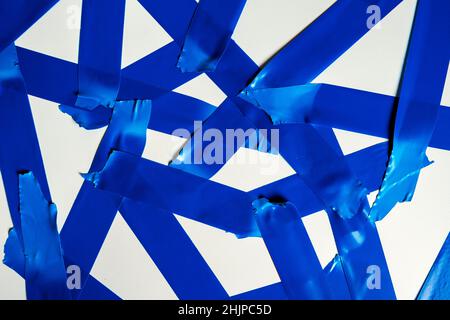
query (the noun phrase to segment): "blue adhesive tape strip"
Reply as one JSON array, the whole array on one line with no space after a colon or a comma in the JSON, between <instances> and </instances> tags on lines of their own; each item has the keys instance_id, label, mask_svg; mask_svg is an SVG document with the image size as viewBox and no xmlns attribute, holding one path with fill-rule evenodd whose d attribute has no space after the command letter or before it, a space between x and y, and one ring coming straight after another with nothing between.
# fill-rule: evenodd
<instances>
[{"instance_id":1,"label":"blue adhesive tape strip","mask_svg":"<svg viewBox=\"0 0 450 320\"><path fill-rule=\"evenodd\" d=\"M158 209L148 204L135 202L125 199L122 203L120 211L124 218L171 287L179 299L228 299L228 295L206 262L196 248L173 214Z\"/></svg>"},{"instance_id":2,"label":"blue adhesive tape strip","mask_svg":"<svg viewBox=\"0 0 450 320\"><path fill-rule=\"evenodd\" d=\"M273 261L287 295L291 299L325 299L329 298L331 294L325 281L321 266L318 259L307 232L294 205L290 203L274 204L263 198L254 201L253 205L255 209L256 219L261 235Z\"/></svg>"},{"instance_id":3,"label":"blue adhesive tape strip","mask_svg":"<svg viewBox=\"0 0 450 320\"><path fill-rule=\"evenodd\" d=\"M125 0L118 0L114 1L104 0L84 0L82 6L82 11L78 67L78 90L76 106L88 109L93 109L99 105L108 106L112 106L116 99L120 84L121 59L125 4Z\"/></svg>"},{"instance_id":4,"label":"blue adhesive tape strip","mask_svg":"<svg viewBox=\"0 0 450 320\"><path fill-rule=\"evenodd\" d=\"M87 178L99 188L125 197L135 201L147 203L168 212L173 212L180 215L236 234L240 236L250 236L259 234L251 210L250 200L245 192L163 165L124 152L114 151L110 156L104 168ZM135 174L130 178L129 170L135 170ZM213 195L221 194L220 200Z\"/></svg>"},{"instance_id":5,"label":"blue adhesive tape strip","mask_svg":"<svg viewBox=\"0 0 450 320\"><path fill-rule=\"evenodd\" d=\"M315 128L308 124L298 124L294 125L284 125L280 126L280 145L290 146L280 151L283 156L304 181L307 186L323 201L326 210L333 211L344 219L350 218L364 209L368 209L365 198L367 191L351 170L343 156L337 153L319 133Z\"/></svg>"},{"instance_id":6,"label":"blue adhesive tape strip","mask_svg":"<svg viewBox=\"0 0 450 320\"><path fill-rule=\"evenodd\" d=\"M423 284L417 297L417 300L450 300L450 233L449 233L426 279Z\"/></svg>"},{"instance_id":7,"label":"blue adhesive tape strip","mask_svg":"<svg viewBox=\"0 0 450 320\"><path fill-rule=\"evenodd\" d=\"M5 248L5 264L18 270L17 272L23 275L26 281L26 287L27 299L33 300L40 299L66 299L70 297L66 283L66 273L59 236L56 224L56 206L48 201L43 194L37 180L32 172L18 174L20 203L19 205L21 224L18 228L16 225L9 235ZM22 234L22 244L17 236L18 233Z\"/></svg>"},{"instance_id":8,"label":"blue adhesive tape strip","mask_svg":"<svg viewBox=\"0 0 450 320\"><path fill-rule=\"evenodd\" d=\"M11 45L0 53L0 134L2 138L2 143L0 143L0 167L7 197L10 212L13 224L16 228L20 240L22 243L21 226L21 222L19 210L19 189L17 176L18 172L28 171L32 171L38 181L45 198L51 200L50 192L48 186L32 115L25 85L20 70L14 45Z\"/></svg>"},{"instance_id":9,"label":"blue adhesive tape strip","mask_svg":"<svg viewBox=\"0 0 450 320\"><path fill-rule=\"evenodd\" d=\"M0 28L0 52L10 45L24 32L59 1L57 0L40 0L26 1L8 0L0 2L0 21L2 21Z\"/></svg>"},{"instance_id":10,"label":"blue adhesive tape strip","mask_svg":"<svg viewBox=\"0 0 450 320\"><path fill-rule=\"evenodd\" d=\"M227 46L245 4L247 0L230 0L225 3L219 0L204 0L199 3L193 16L187 33L184 42L177 65L183 72L197 72L214 71Z\"/></svg>"},{"instance_id":11,"label":"blue adhesive tape strip","mask_svg":"<svg viewBox=\"0 0 450 320\"><path fill-rule=\"evenodd\" d=\"M398 107L396 111L395 126L393 138L393 146L384 180L370 213L370 218L376 221L383 219L398 202L408 201L412 199L421 169L430 163L425 153L431 139L437 119L441 99L446 79L450 56L450 42L441 40L450 38L450 21L447 16L450 9L450 2L445 0L429 1L418 0L416 13L402 79Z\"/></svg>"},{"instance_id":12,"label":"blue adhesive tape strip","mask_svg":"<svg viewBox=\"0 0 450 320\"><path fill-rule=\"evenodd\" d=\"M305 29L268 62L248 86L247 90L305 84L310 82L365 34L369 31L367 24L367 15L364 14L369 6L376 5L380 8L381 12L386 15L399 4L402 0L363 0L357 1L345 0L336 2Z\"/></svg>"}]
</instances>

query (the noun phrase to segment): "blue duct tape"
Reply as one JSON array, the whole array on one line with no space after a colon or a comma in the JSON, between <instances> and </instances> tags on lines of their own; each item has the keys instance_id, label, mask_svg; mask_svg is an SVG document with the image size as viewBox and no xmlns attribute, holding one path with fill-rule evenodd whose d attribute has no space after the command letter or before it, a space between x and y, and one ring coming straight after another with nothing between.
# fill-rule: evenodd
<instances>
[{"instance_id":1,"label":"blue duct tape","mask_svg":"<svg viewBox=\"0 0 450 320\"><path fill-rule=\"evenodd\" d=\"M41 0L27 1L7 0L0 2L0 20L2 23L0 26L0 52L10 45L24 32L32 25L51 8L59 1L57 0Z\"/></svg>"},{"instance_id":2,"label":"blue duct tape","mask_svg":"<svg viewBox=\"0 0 450 320\"><path fill-rule=\"evenodd\" d=\"M450 42L441 40L450 37L450 21L447 14L450 10L450 3L444 0L432 1L425 1L419 0L417 6L416 13L402 79L398 108L396 109L395 128L393 138L393 146L384 180L370 213L371 220L382 220L398 202L410 201L412 199L421 169L430 164L425 152L433 133L437 118L450 58ZM424 60L430 62L424 64Z\"/></svg>"},{"instance_id":3,"label":"blue duct tape","mask_svg":"<svg viewBox=\"0 0 450 320\"><path fill-rule=\"evenodd\" d=\"M25 86L20 70L14 45L11 45L0 53L0 134L2 138L2 143L0 143L0 167L7 197L10 212L13 224L16 228L20 240L22 243L21 224L21 220L19 210L19 189L17 176L18 172L28 171L32 171L38 181L42 191L46 199L51 199L44 168L41 154Z\"/></svg>"},{"instance_id":4,"label":"blue duct tape","mask_svg":"<svg viewBox=\"0 0 450 320\"><path fill-rule=\"evenodd\" d=\"M363 0L357 1L345 0L336 2L281 50L278 54L271 59L257 75L247 88L249 90L274 87L280 87L303 84L310 82L365 34L368 32L366 11L369 6L377 5L383 14L387 14L399 4L402 0Z\"/></svg>"},{"instance_id":5,"label":"blue duct tape","mask_svg":"<svg viewBox=\"0 0 450 320\"><path fill-rule=\"evenodd\" d=\"M227 46L245 4L247 0L230 0L225 2L218 0L202 0L198 5L192 19L187 33L184 42L177 65L183 72L197 72L214 71Z\"/></svg>"},{"instance_id":6,"label":"blue duct tape","mask_svg":"<svg viewBox=\"0 0 450 320\"><path fill-rule=\"evenodd\" d=\"M417 297L417 300L450 300L450 233L446 239L426 279L423 284Z\"/></svg>"},{"instance_id":7,"label":"blue duct tape","mask_svg":"<svg viewBox=\"0 0 450 320\"><path fill-rule=\"evenodd\" d=\"M66 263L78 265L82 271L82 283L84 284L115 216L122 201L122 196L110 193L106 193L94 188L89 182L84 182L61 232L61 240L65 253ZM112 150L121 150L135 154L141 154L144 148L146 139L146 132L151 112L151 101L145 100L143 101L120 101L115 103L111 121L95 155L89 172L94 172L102 168ZM78 297L80 290L74 290L73 294ZM80 228L84 230L83 234L79 232Z\"/></svg>"},{"instance_id":8,"label":"blue duct tape","mask_svg":"<svg viewBox=\"0 0 450 320\"><path fill-rule=\"evenodd\" d=\"M251 211L251 202L246 193L218 183L163 165L139 157L125 152L113 151L103 169L85 177L100 189L123 196L134 201L148 203L167 212L173 212L180 215L234 233L240 237L258 235L259 233ZM212 195L221 194L220 200Z\"/></svg>"},{"instance_id":9,"label":"blue duct tape","mask_svg":"<svg viewBox=\"0 0 450 320\"><path fill-rule=\"evenodd\" d=\"M284 125L280 126L280 145L286 145L290 147L280 151L283 156L291 165L304 181L307 186L312 190L325 205L326 210L336 212L341 218L346 219L352 218L356 214L368 208L365 198L367 191L351 170L344 157L338 154L319 133L315 128L307 124L298 124L294 125ZM334 145L338 145L336 141Z\"/></svg>"},{"instance_id":10,"label":"blue duct tape","mask_svg":"<svg viewBox=\"0 0 450 320\"><path fill-rule=\"evenodd\" d=\"M122 204L120 211L128 224L156 265L179 299L228 299L228 295L206 262L196 248L173 214L158 209L148 204L135 202L125 199Z\"/></svg>"},{"instance_id":11,"label":"blue duct tape","mask_svg":"<svg viewBox=\"0 0 450 320\"><path fill-rule=\"evenodd\" d=\"M121 58L125 4L125 0L118 0L114 1L104 0L83 0L79 51L78 68L78 90L76 106L88 109L93 109L99 105L108 106L112 106L116 99L120 84Z\"/></svg>"},{"instance_id":12,"label":"blue duct tape","mask_svg":"<svg viewBox=\"0 0 450 320\"><path fill-rule=\"evenodd\" d=\"M288 202L287 203L275 204L270 202L266 199L259 199L252 202L255 209L256 219L261 235L273 261L287 295L291 299L326 299L330 297L329 289L325 281L323 272L318 259L306 230L294 205Z\"/></svg>"},{"instance_id":13,"label":"blue duct tape","mask_svg":"<svg viewBox=\"0 0 450 320\"><path fill-rule=\"evenodd\" d=\"M27 299L66 299L70 297L66 283L66 273L59 236L56 224L56 206L48 201L43 194L37 180L32 172L18 174L19 186L19 196L20 202L19 206L21 222L20 232L17 226L10 232L5 247L5 254L4 263L13 268L17 268L19 274L22 273L26 281L26 287ZM20 244L18 233L22 234L23 240Z\"/></svg>"}]
</instances>

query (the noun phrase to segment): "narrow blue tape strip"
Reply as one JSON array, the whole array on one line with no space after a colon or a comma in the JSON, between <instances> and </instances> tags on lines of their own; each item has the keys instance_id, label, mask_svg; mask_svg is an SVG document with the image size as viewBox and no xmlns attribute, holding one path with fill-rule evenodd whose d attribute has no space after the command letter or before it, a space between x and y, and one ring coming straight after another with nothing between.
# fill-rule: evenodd
<instances>
[{"instance_id":1,"label":"narrow blue tape strip","mask_svg":"<svg viewBox=\"0 0 450 320\"><path fill-rule=\"evenodd\" d=\"M173 214L165 212L147 204L135 202L125 199L122 204L120 211L128 224L153 260L164 277L179 299L228 299L228 295L206 262L196 248Z\"/></svg>"},{"instance_id":2,"label":"narrow blue tape strip","mask_svg":"<svg viewBox=\"0 0 450 320\"><path fill-rule=\"evenodd\" d=\"M99 105L108 106L112 106L116 99L120 84L121 58L125 4L125 0L83 0L78 65L78 93L76 106L88 109L93 109Z\"/></svg>"},{"instance_id":3,"label":"narrow blue tape strip","mask_svg":"<svg viewBox=\"0 0 450 320\"><path fill-rule=\"evenodd\" d=\"M70 297L66 283L66 273L59 236L56 224L56 206L48 201L43 194L37 181L32 172L18 174L20 203L19 207L21 222L20 229L23 239L22 246L17 235L18 226L10 232L5 248L4 264L17 269L19 274L22 273L26 281L27 299L66 299Z\"/></svg>"},{"instance_id":4,"label":"narrow blue tape strip","mask_svg":"<svg viewBox=\"0 0 450 320\"><path fill-rule=\"evenodd\" d=\"M396 113L393 146L384 180L370 213L370 218L376 221L383 219L398 202L410 201L412 199L421 169L430 164L425 153L431 139L437 119L440 103L443 93L450 57L450 42L441 40L450 38L450 20L447 15L450 10L450 2L443 0L427 1L419 0L417 7L401 85L399 103Z\"/></svg>"},{"instance_id":5,"label":"narrow blue tape strip","mask_svg":"<svg viewBox=\"0 0 450 320\"><path fill-rule=\"evenodd\" d=\"M275 204L270 202L266 199L258 199L253 202L258 226L265 244L271 256L287 295L291 299L326 299L330 297L329 289L325 281L323 272L316 254L306 230L294 205L290 203Z\"/></svg>"},{"instance_id":6,"label":"narrow blue tape strip","mask_svg":"<svg viewBox=\"0 0 450 320\"><path fill-rule=\"evenodd\" d=\"M304 84L310 82L315 78L328 66L340 56L368 31L366 10L371 5L378 5L383 15L389 14L402 0L362 0L356 1L344 0L336 2L288 44L275 56L270 60L258 74L247 88L248 90L275 87L280 87Z\"/></svg>"},{"instance_id":7,"label":"narrow blue tape strip","mask_svg":"<svg viewBox=\"0 0 450 320\"><path fill-rule=\"evenodd\" d=\"M417 300L450 300L450 233L449 233L423 285L417 297Z\"/></svg>"},{"instance_id":8,"label":"narrow blue tape strip","mask_svg":"<svg viewBox=\"0 0 450 320\"><path fill-rule=\"evenodd\" d=\"M214 71L230 40L234 29L245 4L247 0L230 0L225 2L218 0L202 0L197 6L196 10L192 18L188 31L186 35L177 66L184 72L197 72Z\"/></svg>"},{"instance_id":9,"label":"narrow blue tape strip","mask_svg":"<svg viewBox=\"0 0 450 320\"><path fill-rule=\"evenodd\" d=\"M0 52L13 43L15 40L58 2L58 0L37 0L29 1L7 0L0 2L0 21L2 21L0 28Z\"/></svg>"}]
</instances>

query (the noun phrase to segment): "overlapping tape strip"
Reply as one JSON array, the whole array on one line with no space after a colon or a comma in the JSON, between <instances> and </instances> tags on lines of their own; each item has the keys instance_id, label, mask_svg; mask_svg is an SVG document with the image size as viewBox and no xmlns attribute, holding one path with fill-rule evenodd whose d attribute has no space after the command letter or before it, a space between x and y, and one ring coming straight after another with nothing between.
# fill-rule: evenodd
<instances>
[{"instance_id":1,"label":"overlapping tape strip","mask_svg":"<svg viewBox=\"0 0 450 320\"><path fill-rule=\"evenodd\" d=\"M89 274L115 216L119 210L179 299L396 299L375 221L384 218L397 201L411 200L420 170L430 163L424 153L428 146L450 150L450 109L439 106L450 54L450 30L450 3L446 0L418 0L415 17L398 98L346 88L310 82L367 32L365 11L369 5L377 5L385 15L394 9L402 0L338 0L260 69L230 37L246 1L192 0L139 1L175 40L124 69L120 69L125 1L83 0L78 65L15 46L13 41L58 1L34 1L33 6L10 0L1 0L0 5L0 135L0 165L13 224L5 248L4 263L25 278L28 299L119 299L116 295ZM209 180L221 168L221 164L193 163L185 160L196 153L195 146L188 144L180 151L181 160L166 166L141 158L148 128L168 133L177 128L185 128L194 136L193 121L202 121L202 126L222 131L238 128L280 129L279 152L298 173L246 193ZM56 210L50 195L28 100L27 93L54 101L84 129L108 127L61 233L56 228ZM173 213L216 227L241 237L262 237L282 282L230 297L176 219ZM320 210L327 212L339 254L323 270L300 218ZM171 91L205 71L228 97L217 109L206 103ZM449 298L448 277L448 238L417 298ZM384 143L344 156L331 128L338 128L389 138L392 144ZM73 265L79 266L82 276L80 286L68 289L65 269ZM383 287L375 289L369 285L371 265L379 268ZM366 195L380 189L375 205L370 209ZM243 140L230 155L247 142Z\"/></svg>"}]
</instances>

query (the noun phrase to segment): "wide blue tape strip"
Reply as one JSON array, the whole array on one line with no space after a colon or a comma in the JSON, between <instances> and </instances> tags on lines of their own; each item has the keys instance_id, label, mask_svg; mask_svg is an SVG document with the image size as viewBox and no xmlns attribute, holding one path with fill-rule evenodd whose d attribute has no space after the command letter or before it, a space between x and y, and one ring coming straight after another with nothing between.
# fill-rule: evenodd
<instances>
[{"instance_id":1,"label":"wide blue tape strip","mask_svg":"<svg viewBox=\"0 0 450 320\"><path fill-rule=\"evenodd\" d=\"M112 106L117 96L120 84L120 79L122 44L125 4L125 0L83 0L79 51L78 66L78 91L76 105L87 109L93 109L99 105L108 106Z\"/></svg>"},{"instance_id":2,"label":"wide blue tape strip","mask_svg":"<svg viewBox=\"0 0 450 320\"><path fill-rule=\"evenodd\" d=\"M289 86L303 84L310 82L315 78L328 66L340 56L368 31L367 22L368 17L365 13L370 5L378 5L383 15L389 14L402 0L342 0L335 3L288 44L275 56L269 61L248 86L248 90L264 88Z\"/></svg>"},{"instance_id":3,"label":"wide blue tape strip","mask_svg":"<svg viewBox=\"0 0 450 320\"><path fill-rule=\"evenodd\" d=\"M0 28L0 52L11 44L24 32L32 25L51 8L59 1L57 0L35 0L31 1L17 0L0 1L0 21L2 21Z\"/></svg>"},{"instance_id":4,"label":"wide blue tape strip","mask_svg":"<svg viewBox=\"0 0 450 320\"><path fill-rule=\"evenodd\" d=\"M417 297L418 300L450 300L450 233L449 233L423 285Z\"/></svg>"},{"instance_id":5,"label":"wide blue tape strip","mask_svg":"<svg viewBox=\"0 0 450 320\"><path fill-rule=\"evenodd\" d=\"M51 200L50 194L45 173L38 141L26 89L20 70L14 45L11 45L0 53L0 135L2 138L0 145L0 167L7 197L10 212L13 224L17 229L19 239L22 243L21 226L21 221L19 211L19 190L17 174L24 171L32 171L38 181L45 198Z\"/></svg>"},{"instance_id":6,"label":"wide blue tape strip","mask_svg":"<svg viewBox=\"0 0 450 320\"><path fill-rule=\"evenodd\" d=\"M323 272L316 254L306 230L294 205L288 202L287 203L275 204L270 202L266 199L258 199L253 202L258 226L265 244L271 256L287 295L291 299L326 299L330 297L329 289L325 281Z\"/></svg>"},{"instance_id":7,"label":"wide blue tape strip","mask_svg":"<svg viewBox=\"0 0 450 320\"><path fill-rule=\"evenodd\" d=\"M177 66L184 72L197 72L214 71L231 38L234 29L245 4L247 0L228 0L225 6L223 1L219 0L202 0L198 5L195 12L186 35Z\"/></svg>"},{"instance_id":8,"label":"wide blue tape strip","mask_svg":"<svg viewBox=\"0 0 450 320\"><path fill-rule=\"evenodd\" d=\"M206 262L196 248L173 214L166 212L144 203L135 202L125 199L122 204L120 211L126 221L155 263L179 299L228 299L228 295Z\"/></svg>"},{"instance_id":9,"label":"wide blue tape strip","mask_svg":"<svg viewBox=\"0 0 450 320\"><path fill-rule=\"evenodd\" d=\"M418 2L400 90L399 103L396 113L392 151L384 180L370 213L371 219L380 220L384 218L396 203L411 200L413 196L421 168L430 164L425 153L431 139L437 119L450 59L450 42L441 40L450 38L450 20L447 15L450 10L450 2L443 0L427 1L419 0Z\"/></svg>"},{"instance_id":10,"label":"wide blue tape strip","mask_svg":"<svg viewBox=\"0 0 450 320\"><path fill-rule=\"evenodd\" d=\"M5 247L5 254L4 263L14 269L25 278L27 299L66 299L70 297L66 283L66 273L59 236L56 224L56 206L48 201L43 194L37 180L32 172L18 174L20 203L19 205L21 224L10 231ZM19 232L23 236L22 244L17 236Z\"/></svg>"}]
</instances>

